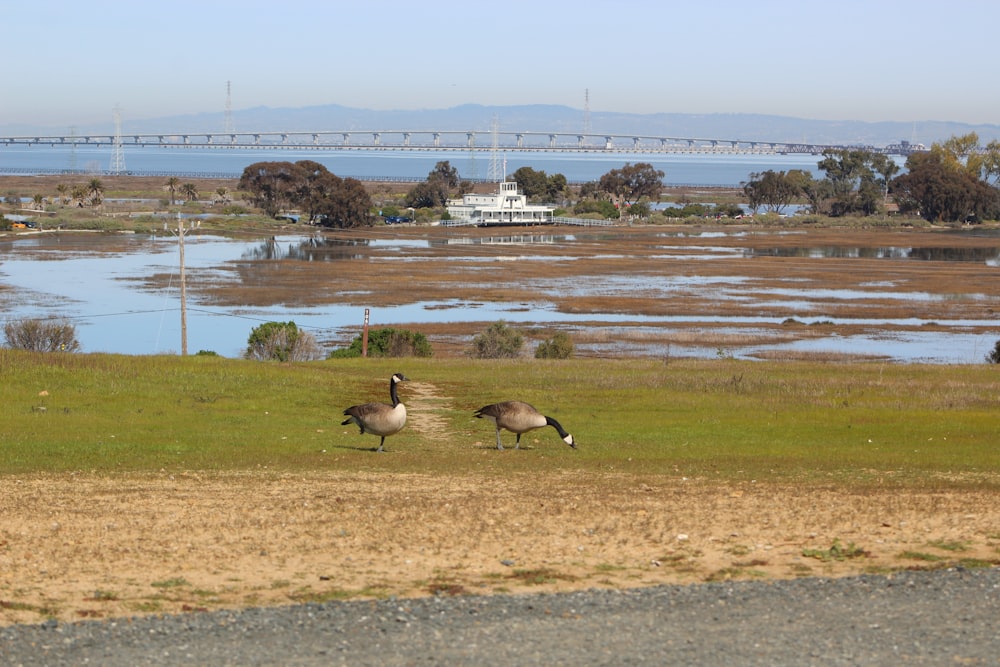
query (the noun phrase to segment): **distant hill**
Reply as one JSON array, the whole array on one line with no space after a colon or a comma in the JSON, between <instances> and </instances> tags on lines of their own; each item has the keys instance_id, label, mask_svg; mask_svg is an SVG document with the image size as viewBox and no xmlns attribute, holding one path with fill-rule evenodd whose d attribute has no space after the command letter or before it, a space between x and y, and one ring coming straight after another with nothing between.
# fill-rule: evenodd
<instances>
[{"instance_id":1,"label":"distant hill","mask_svg":"<svg viewBox=\"0 0 1000 667\"><path fill-rule=\"evenodd\" d=\"M983 143L1000 139L1000 125L989 124L977 125L944 121L898 122L829 121L770 115L736 113L702 114L665 113L635 114L608 112L590 112L589 129L594 135L602 133L828 144L887 145L905 140L926 145L975 131ZM298 131L435 130L488 132L495 116L502 131L549 131L570 133L583 132L585 122L583 110L556 105L487 106L468 104L444 109L392 110L369 110L330 105L290 108L256 107L232 111L233 125L237 131ZM189 132L220 132L226 127L223 111L149 119L121 119L124 133ZM0 125L0 136L36 134L68 134L68 128ZM114 132L110 119L108 125L74 128L77 134Z\"/></svg>"}]
</instances>

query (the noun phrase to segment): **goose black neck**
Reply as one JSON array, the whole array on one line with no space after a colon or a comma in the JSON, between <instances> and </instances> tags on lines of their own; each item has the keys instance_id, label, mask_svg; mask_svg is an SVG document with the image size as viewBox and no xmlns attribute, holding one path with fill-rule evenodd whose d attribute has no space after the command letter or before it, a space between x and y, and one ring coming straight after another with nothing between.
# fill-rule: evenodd
<instances>
[{"instance_id":1,"label":"goose black neck","mask_svg":"<svg viewBox=\"0 0 1000 667\"><path fill-rule=\"evenodd\" d=\"M390 394L392 402L393 408L400 403L397 392L397 382L394 377L390 379Z\"/></svg>"},{"instance_id":2,"label":"goose black neck","mask_svg":"<svg viewBox=\"0 0 1000 667\"><path fill-rule=\"evenodd\" d=\"M561 437L565 438L569 435L563 428L559 422L554 419L547 416L545 417L547 425L554 427L557 431Z\"/></svg>"}]
</instances>

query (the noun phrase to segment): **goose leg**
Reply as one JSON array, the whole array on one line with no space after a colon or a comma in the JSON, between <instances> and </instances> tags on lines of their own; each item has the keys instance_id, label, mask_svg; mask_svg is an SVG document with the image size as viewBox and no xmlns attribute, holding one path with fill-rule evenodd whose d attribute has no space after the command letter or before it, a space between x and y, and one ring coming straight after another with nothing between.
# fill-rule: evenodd
<instances>
[{"instance_id":1,"label":"goose leg","mask_svg":"<svg viewBox=\"0 0 1000 667\"><path fill-rule=\"evenodd\" d=\"M516 438L516 442L515 449L519 450L519 444L521 435L522 434L518 433Z\"/></svg>"},{"instance_id":2,"label":"goose leg","mask_svg":"<svg viewBox=\"0 0 1000 667\"><path fill-rule=\"evenodd\" d=\"M503 450L504 448L502 444L501 437L501 432L499 426L496 430L497 449L499 450Z\"/></svg>"},{"instance_id":3,"label":"goose leg","mask_svg":"<svg viewBox=\"0 0 1000 667\"><path fill-rule=\"evenodd\" d=\"M385 452L383 448L384 444L385 436L382 436L380 441L380 445L376 451L379 453Z\"/></svg>"}]
</instances>

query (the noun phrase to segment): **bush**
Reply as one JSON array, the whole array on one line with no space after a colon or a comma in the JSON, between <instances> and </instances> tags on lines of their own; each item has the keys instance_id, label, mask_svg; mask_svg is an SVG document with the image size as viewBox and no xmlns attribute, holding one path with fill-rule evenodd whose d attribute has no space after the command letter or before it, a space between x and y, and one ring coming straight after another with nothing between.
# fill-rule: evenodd
<instances>
[{"instance_id":1,"label":"bush","mask_svg":"<svg viewBox=\"0 0 1000 667\"><path fill-rule=\"evenodd\" d=\"M76 336L75 326L65 320L54 320L24 319L7 322L4 327L5 344L11 348L39 352L55 352L59 351L76 352L81 348Z\"/></svg>"},{"instance_id":2,"label":"bush","mask_svg":"<svg viewBox=\"0 0 1000 667\"><path fill-rule=\"evenodd\" d=\"M244 354L246 359L266 361L272 360L279 361L307 361L321 358L322 353L314 337L309 333L298 329L293 321L285 323L277 322L268 322L253 329L248 339L248 346Z\"/></svg>"},{"instance_id":3,"label":"bush","mask_svg":"<svg viewBox=\"0 0 1000 667\"><path fill-rule=\"evenodd\" d=\"M408 356L425 357L432 357L431 345L423 334L406 330L397 330L390 328L369 330L368 341L368 357L404 357ZM329 358L340 358L361 357L363 348L363 335L357 335L348 348L341 348L330 353Z\"/></svg>"},{"instance_id":4,"label":"bush","mask_svg":"<svg viewBox=\"0 0 1000 667\"><path fill-rule=\"evenodd\" d=\"M542 341L537 348L535 352L535 358L540 359L567 359L573 356L574 350L574 346L569 336L563 332L557 332L552 338Z\"/></svg>"},{"instance_id":5,"label":"bush","mask_svg":"<svg viewBox=\"0 0 1000 667\"><path fill-rule=\"evenodd\" d=\"M473 338L471 356L482 359L517 358L520 354L523 343L523 339L519 332L507 326L505 322L501 320L493 324L486 330Z\"/></svg>"},{"instance_id":6,"label":"bush","mask_svg":"<svg viewBox=\"0 0 1000 667\"><path fill-rule=\"evenodd\" d=\"M998 340L995 345L993 349L986 357L986 362L994 364L1000 364L1000 340Z\"/></svg>"}]
</instances>

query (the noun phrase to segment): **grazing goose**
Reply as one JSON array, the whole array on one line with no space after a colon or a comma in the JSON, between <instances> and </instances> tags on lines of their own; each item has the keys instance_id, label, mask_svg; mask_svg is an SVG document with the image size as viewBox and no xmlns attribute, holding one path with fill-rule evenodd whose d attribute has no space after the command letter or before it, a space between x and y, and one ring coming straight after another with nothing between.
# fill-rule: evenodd
<instances>
[{"instance_id":1,"label":"grazing goose","mask_svg":"<svg viewBox=\"0 0 1000 667\"><path fill-rule=\"evenodd\" d=\"M382 436L377 452L383 452L385 438L398 432L405 426L407 414L404 404L400 402L397 393L397 383L409 380L401 373L394 373L390 380L390 393L392 404L373 402L353 406L346 409L343 414L349 416L340 425L356 424L360 429L361 434L369 433L375 435Z\"/></svg>"},{"instance_id":2,"label":"grazing goose","mask_svg":"<svg viewBox=\"0 0 1000 667\"><path fill-rule=\"evenodd\" d=\"M507 401L485 406L476 411L474 416L478 418L485 418L494 422L496 429L497 449L503 450L500 429L505 429L517 435L515 449L519 449L519 442L522 434L531 430L547 426L555 428L564 442L575 450L576 446L573 436L567 432L555 419L542 414L529 404L521 401Z\"/></svg>"}]
</instances>

